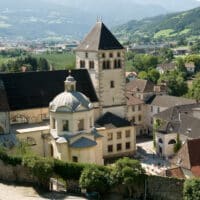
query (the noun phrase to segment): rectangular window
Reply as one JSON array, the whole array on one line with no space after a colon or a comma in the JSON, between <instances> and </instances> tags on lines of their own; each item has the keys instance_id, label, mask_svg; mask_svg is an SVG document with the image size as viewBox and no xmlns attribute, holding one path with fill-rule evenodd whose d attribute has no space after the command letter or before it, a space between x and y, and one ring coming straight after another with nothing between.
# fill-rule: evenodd
<instances>
[{"instance_id":1,"label":"rectangular window","mask_svg":"<svg viewBox=\"0 0 200 200\"><path fill-rule=\"evenodd\" d=\"M113 145L108 145L108 146L107 149L108 147L108 152L113 152Z\"/></svg>"},{"instance_id":2,"label":"rectangular window","mask_svg":"<svg viewBox=\"0 0 200 200\"><path fill-rule=\"evenodd\" d=\"M141 111L141 105L138 105L138 111Z\"/></svg>"},{"instance_id":3,"label":"rectangular window","mask_svg":"<svg viewBox=\"0 0 200 200\"><path fill-rule=\"evenodd\" d=\"M78 126L78 130L81 131L85 130L84 129L84 120L82 119L80 120L79 121Z\"/></svg>"},{"instance_id":4,"label":"rectangular window","mask_svg":"<svg viewBox=\"0 0 200 200\"><path fill-rule=\"evenodd\" d=\"M132 111L135 112L135 106L133 104L132 109Z\"/></svg>"},{"instance_id":5,"label":"rectangular window","mask_svg":"<svg viewBox=\"0 0 200 200\"><path fill-rule=\"evenodd\" d=\"M138 116L138 121L141 121L142 119L141 115Z\"/></svg>"},{"instance_id":6,"label":"rectangular window","mask_svg":"<svg viewBox=\"0 0 200 200\"><path fill-rule=\"evenodd\" d=\"M55 118L52 118L52 129L55 129L56 127L56 123Z\"/></svg>"},{"instance_id":7,"label":"rectangular window","mask_svg":"<svg viewBox=\"0 0 200 200\"><path fill-rule=\"evenodd\" d=\"M117 139L121 139L122 137L122 136L121 132L117 132Z\"/></svg>"},{"instance_id":8,"label":"rectangular window","mask_svg":"<svg viewBox=\"0 0 200 200\"><path fill-rule=\"evenodd\" d=\"M158 106L157 111L158 114L160 112L160 108Z\"/></svg>"},{"instance_id":9,"label":"rectangular window","mask_svg":"<svg viewBox=\"0 0 200 200\"><path fill-rule=\"evenodd\" d=\"M94 69L94 61L89 61L89 69Z\"/></svg>"},{"instance_id":10,"label":"rectangular window","mask_svg":"<svg viewBox=\"0 0 200 200\"><path fill-rule=\"evenodd\" d=\"M73 156L72 159L73 162L78 162L78 157L77 156Z\"/></svg>"},{"instance_id":11,"label":"rectangular window","mask_svg":"<svg viewBox=\"0 0 200 200\"><path fill-rule=\"evenodd\" d=\"M135 123L135 116L133 116L132 119L132 123Z\"/></svg>"},{"instance_id":12,"label":"rectangular window","mask_svg":"<svg viewBox=\"0 0 200 200\"><path fill-rule=\"evenodd\" d=\"M151 106L151 112L153 112L153 106Z\"/></svg>"},{"instance_id":13,"label":"rectangular window","mask_svg":"<svg viewBox=\"0 0 200 200\"><path fill-rule=\"evenodd\" d=\"M126 149L130 149L130 142L126 142Z\"/></svg>"},{"instance_id":14,"label":"rectangular window","mask_svg":"<svg viewBox=\"0 0 200 200\"><path fill-rule=\"evenodd\" d=\"M85 56L85 58L88 58L88 53L86 51Z\"/></svg>"},{"instance_id":15,"label":"rectangular window","mask_svg":"<svg viewBox=\"0 0 200 200\"><path fill-rule=\"evenodd\" d=\"M108 133L108 141L109 141L113 139L113 133Z\"/></svg>"},{"instance_id":16,"label":"rectangular window","mask_svg":"<svg viewBox=\"0 0 200 200\"><path fill-rule=\"evenodd\" d=\"M125 133L126 138L129 138L130 136L130 130L126 130Z\"/></svg>"},{"instance_id":17,"label":"rectangular window","mask_svg":"<svg viewBox=\"0 0 200 200\"><path fill-rule=\"evenodd\" d=\"M63 131L69 131L69 124L68 120L63 120Z\"/></svg>"},{"instance_id":18,"label":"rectangular window","mask_svg":"<svg viewBox=\"0 0 200 200\"><path fill-rule=\"evenodd\" d=\"M85 68L85 62L86 61L82 60L80 62L80 68Z\"/></svg>"},{"instance_id":19,"label":"rectangular window","mask_svg":"<svg viewBox=\"0 0 200 200\"><path fill-rule=\"evenodd\" d=\"M114 88L115 86L114 85L114 81L110 81L110 88Z\"/></svg>"},{"instance_id":20,"label":"rectangular window","mask_svg":"<svg viewBox=\"0 0 200 200\"><path fill-rule=\"evenodd\" d=\"M122 149L122 144L117 144L117 151L121 151Z\"/></svg>"}]
</instances>

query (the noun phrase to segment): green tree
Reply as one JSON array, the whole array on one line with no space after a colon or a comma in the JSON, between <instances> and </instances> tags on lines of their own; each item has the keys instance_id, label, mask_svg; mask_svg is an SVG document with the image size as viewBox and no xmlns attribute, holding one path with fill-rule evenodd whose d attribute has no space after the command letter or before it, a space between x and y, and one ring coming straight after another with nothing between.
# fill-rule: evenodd
<instances>
[{"instance_id":1,"label":"green tree","mask_svg":"<svg viewBox=\"0 0 200 200\"><path fill-rule=\"evenodd\" d=\"M148 80L152 81L153 83L157 84L157 82L160 77L160 74L156 69L152 69L148 71Z\"/></svg>"},{"instance_id":2,"label":"green tree","mask_svg":"<svg viewBox=\"0 0 200 200\"><path fill-rule=\"evenodd\" d=\"M178 133L177 135L176 144L174 146L174 153L177 153L180 149L182 147L182 143L180 139L180 135Z\"/></svg>"},{"instance_id":3,"label":"green tree","mask_svg":"<svg viewBox=\"0 0 200 200\"><path fill-rule=\"evenodd\" d=\"M112 182L113 185L120 185L122 184L127 187L127 188L129 192L129 197L133 197L134 193L137 196L141 191L141 189L144 183L144 178L145 178L144 174L144 170L138 160L131 159L126 157L120 159L116 162L114 167L111 172Z\"/></svg>"},{"instance_id":4,"label":"green tree","mask_svg":"<svg viewBox=\"0 0 200 200\"><path fill-rule=\"evenodd\" d=\"M87 189L87 191L96 191L101 193L105 193L109 188L110 186L109 175L109 171L103 170L101 170L94 166L87 166L82 172L81 176L79 180L79 183L82 189L83 188Z\"/></svg>"},{"instance_id":5,"label":"green tree","mask_svg":"<svg viewBox=\"0 0 200 200\"><path fill-rule=\"evenodd\" d=\"M44 58L39 58L38 63L38 70L41 71L48 71L50 67L49 68L49 64L48 61Z\"/></svg>"},{"instance_id":6,"label":"green tree","mask_svg":"<svg viewBox=\"0 0 200 200\"><path fill-rule=\"evenodd\" d=\"M189 91L189 97L194 98L198 103L200 100L200 73L198 73L195 77L195 79L193 80L191 89Z\"/></svg>"},{"instance_id":7,"label":"green tree","mask_svg":"<svg viewBox=\"0 0 200 200\"><path fill-rule=\"evenodd\" d=\"M188 91L188 87L186 81L185 81L182 73L176 70L174 70L172 71L166 72L160 77L159 82L165 82L167 84L168 90L169 95L177 96L181 96L187 93Z\"/></svg>"},{"instance_id":8,"label":"green tree","mask_svg":"<svg viewBox=\"0 0 200 200\"><path fill-rule=\"evenodd\" d=\"M200 40L199 39L196 41L195 42L191 48L192 53L199 53L200 51Z\"/></svg>"},{"instance_id":9,"label":"green tree","mask_svg":"<svg viewBox=\"0 0 200 200\"><path fill-rule=\"evenodd\" d=\"M196 179L187 179L184 184L184 200L199 200L200 198L200 179L198 178L194 178Z\"/></svg>"},{"instance_id":10,"label":"green tree","mask_svg":"<svg viewBox=\"0 0 200 200\"><path fill-rule=\"evenodd\" d=\"M147 72L143 71L141 71L140 73L139 71L138 78L141 79L147 80L148 79L148 75Z\"/></svg>"},{"instance_id":11,"label":"green tree","mask_svg":"<svg viewBox=\"0 0 200 200\"><path fill-rule=\"evenodd\" d=\"M192 54L193 55L189 55L185 57L185 61L186 63L193 62L195 65L195 72L196 72L200 71L200 55Z\"/></svg>"}]
</instances>

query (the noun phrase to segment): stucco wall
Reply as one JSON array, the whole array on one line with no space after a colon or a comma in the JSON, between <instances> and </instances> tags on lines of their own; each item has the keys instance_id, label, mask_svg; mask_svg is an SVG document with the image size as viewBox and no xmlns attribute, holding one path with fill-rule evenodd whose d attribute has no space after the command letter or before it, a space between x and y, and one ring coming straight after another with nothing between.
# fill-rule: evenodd
<instances>
[{"instance_id":1,"label":"stucco wall","mask_svg":"<svg viewBox=\"0 0 200 200\"><path fill-rule=\"evenodd\" d=\"M24 110L12 111L10 113L10 118L11 122L12 120L13 119L17 116L23 116L27 119L28 123L38 123L43 121L43 119L48 118L49 114L49 109L47 108L38 108L34 109L28 109Z\"/></svg>"},{"instance_id":2,"label":"stucco wall","mask_svg":"<svg viewBox=\"0 0 200 200\"><path fill-rule=\"evenodd\" d=\"M125 153L134 153L136 150L136 137L135 128L130 126L131 127L127 127L112 129L98 129L98 132L103 136L103 157L106 157L119 156ZM108 152L108 145L113 145L113 152ZM126 130L130 130L130 137L126 138L125 133ZM117 144L122 144L122 149L119 151L117 151ZM130 142L130 149L126 149L125 146L126 142ZM113 136L112 140L109 140L108 138L108 134L112 132ZM123 136L119 139L117 139L117 132L121 132L121 136Z\"/></svg>"},{"instance_id":3,"label":"stucco wall","mask_svg":"<svg viewBox=\"0 0 200 200\"><path fill-rule=\"evenodd\" d=\"M45 142L42 136L43 134L47 134L49 133L49 129L45 130L41 130L29 132L21 133L19 133L16 135L18 139L22 141L27 142L28 137L29 138L33 138L35 142L35 145L31 145L29 146L33 152L40 156L42 156L46 157Z\"/></svg>"}]
</instances>

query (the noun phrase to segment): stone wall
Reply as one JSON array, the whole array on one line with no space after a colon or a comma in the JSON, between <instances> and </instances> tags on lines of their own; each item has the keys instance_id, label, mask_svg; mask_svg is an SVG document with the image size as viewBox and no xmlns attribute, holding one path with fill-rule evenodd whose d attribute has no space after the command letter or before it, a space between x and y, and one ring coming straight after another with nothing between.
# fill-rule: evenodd
<instances>
[{"instance_id":1,"label":"stone wall","mask_svg":"<svg viewBox=\"0 0 200 200\"><path fill-rule=\"evenodd\" d=\"M0 159L0 180L2 180L8 182L28 183L37 183L37 182L36 178L34 178L26 167L20 165L14 166L6 164L2 161Z\"/></svg>"},{"instance_id":2,"label":"stone wall","mask_svg":"<svg viewBox=\"0 0 200 200\"><path fill-rule=\"evenodd\" d=\"M134 192L133 196L143 199L150 200L183 200L183 188L184 180L177 179L157 176L148 176L146 179L146 184L144 184L144 187L140 186L139 187L135 186L133 187L138 192ZM110 192L107 194L106 199L110 199L109 198L114 195L117 196L117 200L123 200L124 198L128 198L128 191L127 187L124 186L126 185L119 185L114 188L112 188Z\"/></svg>"},{"instance_id":3,"label":"stone wall","mask_svg":"<svg viewBox=\"0 0 200 200\"><path fill-rule=\"evenodd\" d=\"M183 188L184 180L177 179L173 178L169 178L156 176L149 176L147 179L147 185L146 183L147 190L147 194L148 198L149 196L154 200L182 200L183 198Z\"/></svg>"}]
</instances>

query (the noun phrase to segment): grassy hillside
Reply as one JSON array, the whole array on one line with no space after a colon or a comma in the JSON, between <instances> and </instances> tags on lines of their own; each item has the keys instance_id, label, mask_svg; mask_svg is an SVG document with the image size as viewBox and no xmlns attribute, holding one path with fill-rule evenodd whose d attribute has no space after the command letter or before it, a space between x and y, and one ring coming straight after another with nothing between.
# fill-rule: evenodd
<instances>
[{"instance_id":1,"label":"grassy hillside","mask_svg":"<svg viewBox=\"0 0 200 200\"><path fill-rule=\"evenodd\" d=\"M59 53L53 52L55 53L44 53L37 55L33 54L33 56L38 58L41 57L46 58L50 65L52 65L53 68L57 70L62 69L71 69L75 67L75 55L72 53Z\"/></svg>"},{"instance_id":2,"label":"grassy hillside","mask_svg":"<svg viewBox=\"0 0 200 200\"><path fill-rule=\"evenodd\" d=\"M114 29L114 31L119 38L123 41L127 41L129 40L137 42L138 41L163 41L183 38L190 39L198 38L200 35L200 8L196 8L191 10L172 14L159 16L151 18L144 19L139 21L133 20L123 25L119 26Z\"/></svg>"}]
</instances>

